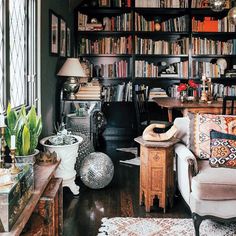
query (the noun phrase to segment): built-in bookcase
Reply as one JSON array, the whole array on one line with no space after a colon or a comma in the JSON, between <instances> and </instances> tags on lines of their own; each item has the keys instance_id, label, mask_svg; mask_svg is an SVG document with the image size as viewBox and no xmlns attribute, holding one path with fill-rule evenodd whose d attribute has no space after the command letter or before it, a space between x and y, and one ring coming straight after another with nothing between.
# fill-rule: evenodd
<instances>
[{"instance_id":1,"label":"built-in bookcase","mask_svg":"<svg viewBox=\"0 0 236 236\"><path fill-rule=\"evenodd\" d=\"M230 0L226 4L226 8L221 12L214 12L209 7L209 3L205 0L100 0L98 1L84 1L75 9L76 45L77 56L88 60L91 66L92 77L98 77L104 85L106 94L117 94L117 92L112 92L115 86L122 87L123 91L123 101L131 101L132 92L130 93L130 84L145 84L152 87L161 87L166 89L171 85L180 83L182 81L189 79L199 80L203 74L212 78L213 82L227 86L235 83L236 78L228 78L224 75L227 70L231 70L236 63L236 39L235 26L228 21L227 14L231 6ZM216 61L220 58L224 58L227 62L227 68L223 75L219 64ZM114 101L114 99L107 98L108 101Z\"/></svg>"}]
</instances>

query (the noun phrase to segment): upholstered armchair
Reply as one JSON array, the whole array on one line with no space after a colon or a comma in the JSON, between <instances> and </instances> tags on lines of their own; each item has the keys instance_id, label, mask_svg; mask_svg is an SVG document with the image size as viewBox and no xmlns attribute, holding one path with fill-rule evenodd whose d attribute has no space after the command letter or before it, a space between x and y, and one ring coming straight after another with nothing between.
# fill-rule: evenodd
<instances>
[{"instance_id":1,"label":"upholstered armchair","mask_svg":"<svg viewBox=\"0 0 236 236\"><path fill-rule=\"evenodd\" d=\"M236 221L236 169L232 168L217 167L211 167L207 158L207 154L202 151L200 144L206 147L208 143L210 146L210 136L206 134L210 128L211 121L207 120L209 117L199 117L197 122L195 115L194 125L189 117L177 118L175 119L174 124L178 129L177 136L181 141L181 143L176 144L175 148L177 168L177 178L179 190L183 198L188 205L191 211L195 230L195 235L199 236L199 228L202 220L209 218L221 221ZM213 126L217 131L221 124L225 132L229 133L234 129L235 123L235 117L230 117L225 119L220 116L218 117L210 117L214 122ZM195 143L199 147L200 145L200 156L206 159L199 159L199 157L191 151L191 142ZM201 140L194 140L194 136L197 131ZM203 135L201 132L201 122L206 122L205 127L203 125ZM236 160L236 154L232 157ZM225 124L228 122L232 124ZM198 129L200 126L200 132Z\"/></svg>"}]
</instances>

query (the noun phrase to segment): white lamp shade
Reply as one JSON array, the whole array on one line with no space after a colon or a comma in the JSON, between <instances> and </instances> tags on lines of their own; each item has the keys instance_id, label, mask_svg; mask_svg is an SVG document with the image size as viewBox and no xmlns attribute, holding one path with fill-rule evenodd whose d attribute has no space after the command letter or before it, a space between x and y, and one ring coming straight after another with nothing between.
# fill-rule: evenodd
<instances>
[{"instance_id":1,"label":"white lamp shade","mask_svg":"<svg viewBox=\"0 0 236 236\"><path fill-rule=\"evenodd\" d=\"M67 58L66 62L63 65L60 70L57 74L59 76L79 77L86 77L85 73L84 72L82 67L78 58Z\"/></svg>"}]
</instances>

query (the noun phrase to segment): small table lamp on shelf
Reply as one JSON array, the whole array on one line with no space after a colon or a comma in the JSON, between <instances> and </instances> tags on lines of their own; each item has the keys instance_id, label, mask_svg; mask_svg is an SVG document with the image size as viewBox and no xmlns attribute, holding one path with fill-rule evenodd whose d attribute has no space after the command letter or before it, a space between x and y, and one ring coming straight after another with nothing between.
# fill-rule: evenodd
<instances>
[{"instance_id":1,"label":"small table lamp on shelf","mask_svg":"<svg viewBox=\"0 0 236 236\"><path fill-rule=\"evenodd\" d=\"M64 83L63 88L63 94L64 98L69 99L75 99L75 94L79 89L80 85L79 84L79 78L87 76L85 74L78 58L67 58L66 62L63 65L60 70L57 74L58 76L62 76L67 77L67 81Z\"/></svg>"}]
</instances>

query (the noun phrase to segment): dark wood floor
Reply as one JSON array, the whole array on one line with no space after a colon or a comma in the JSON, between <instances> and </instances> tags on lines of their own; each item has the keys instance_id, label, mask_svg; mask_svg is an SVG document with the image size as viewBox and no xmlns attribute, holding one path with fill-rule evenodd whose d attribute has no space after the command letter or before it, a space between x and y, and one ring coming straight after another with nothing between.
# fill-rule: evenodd
<instances>
[{"instance_id":1,"label":"dark wood floor","mask_svg":"<svg viewBox=\"0 0 236 236\"><path fill-rule=\"evenodd\" d=\"M150 213L146 213L143 206L139 206L138 195L139 197L139 167L135 166L120 164L119 159L128 159L133 158L133 155L116 151L116 147L127 147L131 145L128 141L124 142L111 141L106 143L106 145L102 150L112 158L115 168L115 172L113 180L106 188L99 190L94 190L87 188L80 180L76 180L80 187L80 194L77 196L73 196L69 189L64 188L64 236L96 236L101 225L101 219L104 217L159 217L184 218L189 218L190 214L181 197L175 197L173 209L168 209L165 215L162 210L156 206L152 209Z\"/></svg>"}]
</instances>

